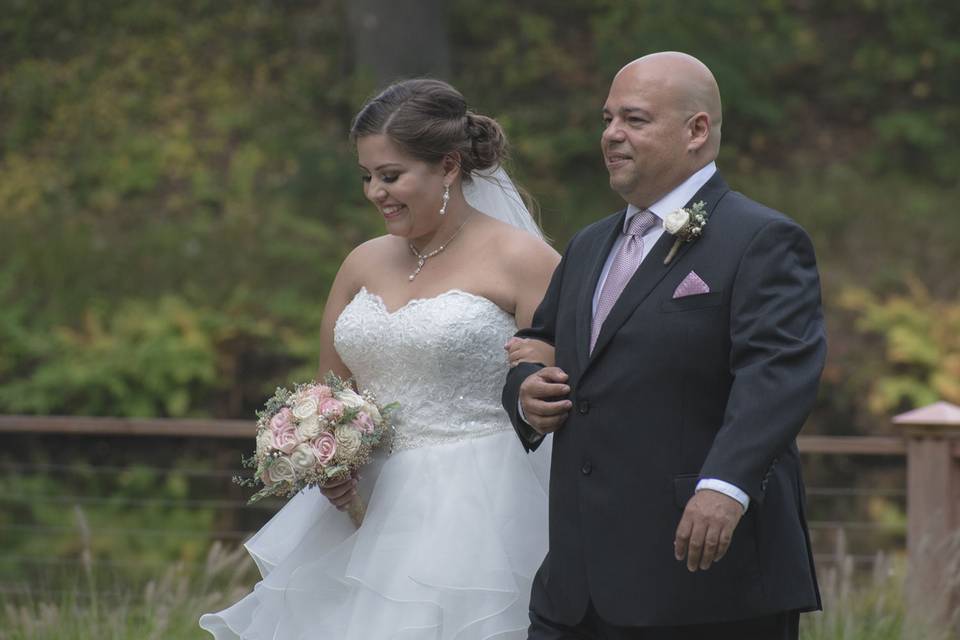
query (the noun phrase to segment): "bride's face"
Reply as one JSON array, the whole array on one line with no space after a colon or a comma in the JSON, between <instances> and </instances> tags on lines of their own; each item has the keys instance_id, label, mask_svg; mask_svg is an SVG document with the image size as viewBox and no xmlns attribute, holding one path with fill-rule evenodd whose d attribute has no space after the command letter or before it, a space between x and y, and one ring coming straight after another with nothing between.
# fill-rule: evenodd
<instances>
[{"instance_id":1,"label":"bride's face","mask_svg":"<svg viewBox=\"0 0 960 640\"><path fill-rule=\"evenodd\" d=\"M444 172L441 164L434 165L415 159L403 152L385 135L380 134L361 137L357 141L358 160L362 173L365 197L375 205L385 220L387 233L406 238L416 238L432 232L439 226L441 219L439 215L444 189Z\"/></svg>"}]
</instances>

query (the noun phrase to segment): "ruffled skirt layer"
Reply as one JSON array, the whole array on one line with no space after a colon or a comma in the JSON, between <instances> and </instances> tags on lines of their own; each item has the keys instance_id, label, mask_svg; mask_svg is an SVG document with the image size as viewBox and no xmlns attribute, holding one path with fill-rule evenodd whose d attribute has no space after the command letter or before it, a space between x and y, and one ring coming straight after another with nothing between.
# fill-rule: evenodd
<instances>
[{"instance_id":1,"label":"ruffled skirt layer","mask_svg":"<svg viewBox=\"0 0 960 640\"><path fill-rule=\"evenodd\" d=\"M199 624L218 639L269 640L331 639L342 640L501 640L526 638L530 585L547 549L547 488L549 442L528 457L511 430L482 437L398 452L364 469L360 495L369 494L364 524L356 530L347 515L332 508L318 490L307 490L297 495L245 544L264 577L247 597L221 612L203 615Z\"/></svg>"}]
</instances>

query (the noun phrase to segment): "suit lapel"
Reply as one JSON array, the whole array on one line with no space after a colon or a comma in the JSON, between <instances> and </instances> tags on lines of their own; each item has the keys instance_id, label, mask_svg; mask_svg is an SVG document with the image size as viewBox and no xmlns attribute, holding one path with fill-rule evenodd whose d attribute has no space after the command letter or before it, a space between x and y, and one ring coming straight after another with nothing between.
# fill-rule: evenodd
<instances>
[{"instance_id":1,"label":"suit lapel","mask_svg":"<svg viewBox=\"0 0 960 640\"><path fill-rule=\"evenodd\" d=\"M589 357L589 348L593 311L593 297L606 260L618 236L622 232L626 208L617 214L609 216L606 222L595 235L594 242L594 249L589 252L592 256L592 263L587 265L589 269L589 276L581 290L578 302L576 335L577 345L577 354L581 370L586 367Z\"/></svg>"},{"instance_id":2,"label":"suit lapel","mask_svg":"<svg viewBox=\"0 0 960 640\"><path fill-rule=\"evenodd\" d=\"M594 361L633 312L648 296L656 286L684 256L693 243L684 243L668 265L663 264L665 258L675 241L674 236L664 232L651 252L646 256L612 308L602 327L594 350L587 358L587 366ZM702 200L705 204L705 208L711 216L717 204L730 189L717 171L685 206ZM600 262L601 268L612 245L612 241L607 244ZM589 350L589 338L590 326L588 322L586 338L580 342ZM705 235L696 242L703 242L709 238L709 218ZM591 281L595 288L599 273ZM592 312L592 307L588 306L588 310Z\"/></svg>"}]
</instances>

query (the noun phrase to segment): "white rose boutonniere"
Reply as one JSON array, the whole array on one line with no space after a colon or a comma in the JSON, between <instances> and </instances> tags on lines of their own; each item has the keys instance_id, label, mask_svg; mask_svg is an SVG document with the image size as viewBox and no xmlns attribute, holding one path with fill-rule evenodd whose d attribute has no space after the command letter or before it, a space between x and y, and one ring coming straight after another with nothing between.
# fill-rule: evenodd
<instances>
[{"instance_id":1,"label":"white rose boutonniere","mask_svg":"<svg viewBox=\"0 0 960 640\"><path fill-rule=\"evenodd\" d=\"M672 234L676 239L664 261L664 265L669 264L683 243L694 241L702 235L708 218L703 201L699 201L688 208L682 208L668 214L664 219L664 228L666 232Z\"/></svg>"}]
</instances>

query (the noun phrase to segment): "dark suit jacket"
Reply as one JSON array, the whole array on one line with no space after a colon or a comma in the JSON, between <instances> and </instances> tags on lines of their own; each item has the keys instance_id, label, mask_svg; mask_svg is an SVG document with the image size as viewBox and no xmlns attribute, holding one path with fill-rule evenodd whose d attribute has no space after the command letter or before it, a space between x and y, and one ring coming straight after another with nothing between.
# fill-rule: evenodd
<instances>
[{"instance_id":1,"label":"dark suit jacket","mask_svg":"<svg viewBox=\"0 0 960 640\"><path fill-rule=\"evenodd\" d=\"M593 296L602 267L624 220L625 210L583 228L571 241L529 329L518 333L555 344L557 365L568 373L574 407L563 427L554 434L550 488L550 548L533 588L532 605L541 615L572 626L583 616L589 599L606 622L626 626L694 624L756 617L787 610L812 610L821 606L805 519L801 466L795 439L813 405L826 352L818 276L813 248L807 234L792 220L733 191L716 173L690 202L704 201L710 215L702 238L684 245L669 265L662 264L674 238L665 232L625 289L604 323L593 354L588 354ZM748 493L752 503L736 529L727 555L709 570L691 574L673 556L673 534L700 477L725 480ZM531 428L517 416L519 385L540 366L526 363L510 370L502 399L524 446L531 450ZM710 286L711 292L673 300L673 291L693 269Z\"/></svg>"}]
</instances>

